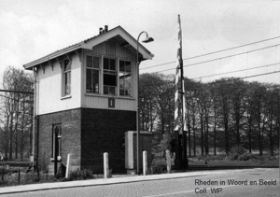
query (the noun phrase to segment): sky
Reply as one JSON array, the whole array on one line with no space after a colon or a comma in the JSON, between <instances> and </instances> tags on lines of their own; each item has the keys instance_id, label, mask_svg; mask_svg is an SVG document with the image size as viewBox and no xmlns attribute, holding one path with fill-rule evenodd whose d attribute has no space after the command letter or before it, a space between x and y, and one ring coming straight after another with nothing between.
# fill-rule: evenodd
<instances>
[{"instance_id":1,"label":"sky","mask_svg":"<svg viewBox=\"0 0 280 197\"><path fill-rule=\"evenodd\" d=\"M22 69L22 65L62 48L98 34L98 28L108 24L109 29L120 25L136 38L141 31L145 30L154 38L154 42L143 45L154 54L154 59L145 61L141 65L141 73L148 72L157 72L165 74L175 74L177 46L178 48L177 35L178 31L177 14L181 15L183 58L191 57L222 49L238 46L257 41L280 36L280 0L153 0L81 0L77 1L69 0L0 0L0 80L2 81L3 72L9 66L15 66ZM184 73L186 77L206 82L225 77L243 77L276 71L280 70L280 62L280 38L224 52L184 61ZM280 73L268 75L246 79L246 80L280 84ZM203 76L262 66L269 64L273 65L251 70L208 78ZM241 53L246 53L238 55L188 67L187 65L191 64ZM274 46L263 50L248 52L256 49L263 48L268 46Z\"/></svg>"}]
</instances>

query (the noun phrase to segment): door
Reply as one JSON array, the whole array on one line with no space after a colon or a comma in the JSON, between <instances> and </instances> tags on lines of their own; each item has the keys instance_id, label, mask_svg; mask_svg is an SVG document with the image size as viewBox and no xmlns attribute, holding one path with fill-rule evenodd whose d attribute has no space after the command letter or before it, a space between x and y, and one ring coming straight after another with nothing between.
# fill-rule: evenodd
<instances>
[{"instance_id":1,"label":"door","mask_svg":"<svg viewBox=\"0 0 280 197\"><path fill-rule=\"evenodd\" d=\"M52 145L53 143L52 149L53 149L52 153L54 161L54 175L56 175L58 171L58 162L60 158L61 142L61 125L59 124L57 124L53 126Z\"/></svg>"}]
</instances>

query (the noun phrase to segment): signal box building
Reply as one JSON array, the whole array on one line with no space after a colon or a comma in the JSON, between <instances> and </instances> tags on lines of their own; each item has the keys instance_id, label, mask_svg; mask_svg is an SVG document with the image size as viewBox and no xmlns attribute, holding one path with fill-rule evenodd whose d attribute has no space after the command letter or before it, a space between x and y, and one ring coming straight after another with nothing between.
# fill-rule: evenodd
<instances>
[{"instance_id":1,"label":"signal box building","mask_svg":"<svg viewBox=\"0 0 280 197\"><path fill-rule=\"evenodd\" d=\"M109 152L110 166L114 171L125 171L125 132L131 130L136 130L137 90L137 79L136 50L138 47L139 55L139 61L152 59L153 55L142 45L120 26L110 30L106 27L99 30L99 35L62 49L24 65L24 69L33 70L35 77L35 112L36 116L35 129L36 133L35 154L39 167L43 169L56 172L58 163L66 164L67 154L71 153L71 164L72 170L76 168L85 169L90 169L94 172L98 172L102 171L102 152Z\"/></svg>"}]
</instances>

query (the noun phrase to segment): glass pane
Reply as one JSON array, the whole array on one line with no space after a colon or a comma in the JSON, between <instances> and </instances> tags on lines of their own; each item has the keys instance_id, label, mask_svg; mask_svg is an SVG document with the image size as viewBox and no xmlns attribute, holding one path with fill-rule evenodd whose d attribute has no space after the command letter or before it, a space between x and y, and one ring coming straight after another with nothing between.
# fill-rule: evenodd
<instances>
[{"instance_id":1,"label":"glass pane","mask_svg":"<svg viewBox=\"0 0 280 197\"><path fill-rule=\"evenodd\" d=\"M91 73L91 69L87 69L86 74L86 92L92 92L93 88L92 85L92 81L93 81Z\"/></svg>"},{"instance_id":2,"label":"glass pane","mask_svg":"<svg viewBox=\"0 0 280 197\"><path fill-rule=\"evenodd\" d=\"M104 58L103 64L103 68L106 70L110 70L115 71L116 70L115 59Z\"/></svg>"},{"instance_id":3,"label":"glass pane","mask_svg":"<svg viewBox=\"0 0 280 197\"><path fill-rule=\"evenodd\" d=\"M99 93L99 71L94 69L87 69L86 78L86 92L89 93Z\"/></svg>"},{"instance_id":4,"label":"glass pane","mask_svg":"<svg viewBox=\"0 0 280 197\"><path fill-rule=\"evenodd\" d=\"M105 73L104 74L104 82L103 80L104 84L104 85L115 86L117 85L116 75L115 74Z\"/></svg>"},{"instance_id":5,"label":"glass pane","mask_svg":"<svg viewBox=\"0 0 280 197\"><path fill-rule=\"evenodd\" d=\"M126 72L131 72L131 63L129 62L128 61L125 67Z\"/></svg>"},{"instance_id":6,"label":"glass pane","mask_svg":"<svg viewBox=\"0 0 280 197\"><path fill-rule=\"evenodd\" d=\"M120 92L119 92L121 96L130 96L131 94L131 83L132 79L131 74L130 72L119 72L119 80L120 88Z\"/></svg>"},{"instance_id":7,"label":"glass pane","mask_svg":"<svg viewBox=\"0 0 280 197\"><path fill-rule=\"evenodd\" d=\"M86 56L86 66L88 67L92 67L93 65L92 57L90 56Z\"/></svg>"},{"instance_id":8,"label":"glass pane","mask_svg":"<svg viewBox=\"0 0 280 197\"><path fill-rule=\"evenodd\" d=\"M93 67L95 68L99 68L99 57L93 57Z\"/></svg>"},{"instance_id":9,"label":"glass pane","mask_svg":"<svg viewBox=\"0 0 280 197\"><path fill-rule=\"evenodd\" d=\"M119 70L123 72L131 72L131 63L128 61L120 61L120 69Z\"/></svg>"},{"instance_id":10,"label":"glass pane","mask_svg":"<svg viewBox=\"0 0 280 197\"><path fill-rule=\"evenodd\" d=\"M71 92L71 72L65 72L64 75L64 95L69 95Z\"/></svg>"},{"instance_id":11,"label":"glass pane","mask_svg":"<svg viewBox=\"0 0 280 197\"><path fill-rule=\"evenodd\" d=\"M109 62L108 58L104 58L103 63L103 65L104 69L109 70Z\"/></svg>"},{"instance_id":12,"label":"glass pane","mask_svg":"<svg viewBox=\"0 0 280 197\"><path fill-rule=\"evenodd\" d=\"M116 90L115 86L108 86L104 85L104 90L103 91L105 95L115 95L115 88Z\"/></svg>"},{"instance_id":13,"label":"glass pane","mask_svg":"<svg viewBox=\"0 0 280 197\"><path fill-rule=\"evenodd\" d=\"M119 70L123 72L125 71L125 67L124 64L121 64L122 60L120 63L120 67Z\"/></svg>"},{"instance_id":14,"label":"glass pane","mask_svg":"<svg viewBox=\"0 0 280 197\"><path fill-rule=\"evenodd\" d=\"M110 70L116 70L115 61L115 59L110 59Z\"/></svg>"}]
</instances>

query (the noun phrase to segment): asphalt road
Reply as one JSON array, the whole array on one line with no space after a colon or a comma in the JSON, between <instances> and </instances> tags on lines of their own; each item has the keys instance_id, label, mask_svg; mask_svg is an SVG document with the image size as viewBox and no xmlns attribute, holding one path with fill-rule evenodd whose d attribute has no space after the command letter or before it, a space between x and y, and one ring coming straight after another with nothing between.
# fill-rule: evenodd
<instances>
[{"instance_id":1,"label":"asphalt road","mask_svg":"<svg viewBox=\"0 0 280 197\"><path fill-rule=\"evenodd\" d=\"M215 174L203 175L192 177L174 178L170 179L142 181L136 182L117 184L71 188L29 192L4 195L8 197L33 197L37 196L44 197L62 197L60 196L72 197L139 197L202 197L206 196L244 197L248 196L253 197L280 197L279 173L279 169L264 169L258 168L260 169L229 170L225 170L225 173L221 174ZM228 180L232 180L235 184L231 185L229 184Z\"/></svg>"}]
</instances>

